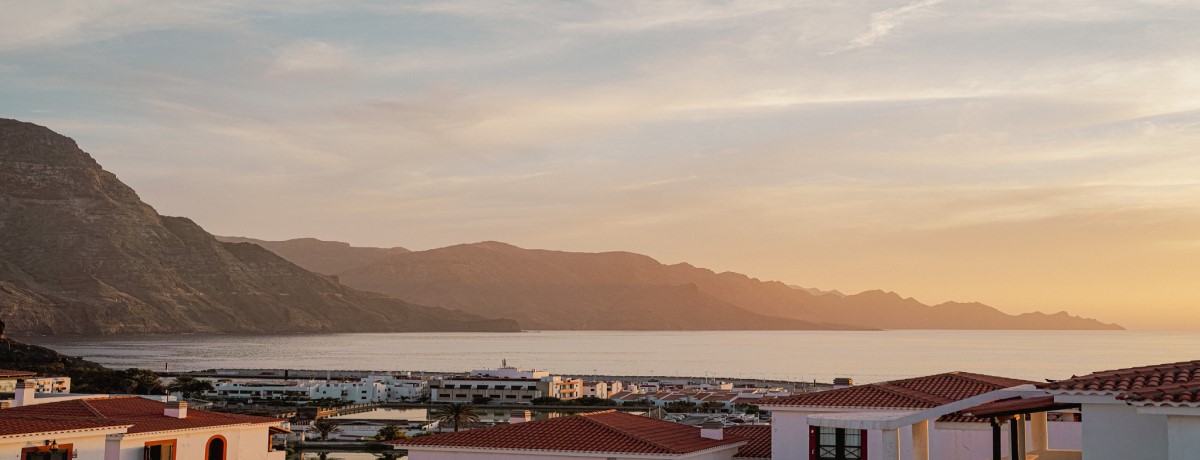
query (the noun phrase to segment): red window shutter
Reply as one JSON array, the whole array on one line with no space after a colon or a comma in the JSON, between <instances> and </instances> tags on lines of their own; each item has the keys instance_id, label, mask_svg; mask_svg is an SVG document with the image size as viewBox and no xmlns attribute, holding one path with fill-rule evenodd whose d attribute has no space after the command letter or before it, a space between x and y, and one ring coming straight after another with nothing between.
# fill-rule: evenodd
<instances>
[{"instance_id":1,"label":"red window shutter","mask_svg":"<svg viewBox=\"0 0 1200 460\"><path fill-rule=\"evenodd\" d=\"M817 447L818 431L818 427L809 425L809 447L810 451L809 460L817 460Z\"/></svg>"},{"instance_id":2,"label":"red window shutter","mask_svg":"<svg viewBox=\"0 0 1200 460\"><path fill-rule=\"evenodd\" d=\"M868 446L869 445L868 438L868 430L861 430L860 434L861 444L860 448L861 450L861 459L865 460L869 459Z\"/></svg>"}]
</instances>

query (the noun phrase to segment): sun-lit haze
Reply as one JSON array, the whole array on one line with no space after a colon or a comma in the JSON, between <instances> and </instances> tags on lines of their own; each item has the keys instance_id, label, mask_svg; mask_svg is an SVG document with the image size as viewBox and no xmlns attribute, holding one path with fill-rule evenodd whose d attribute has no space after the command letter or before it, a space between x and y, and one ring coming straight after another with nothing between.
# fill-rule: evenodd
<instances>
[{"instance_id":1,"label":"sun-lit haze","mask_svg":"<svg viewBox=\"0 0 1200 460\"><path fill-rule=\"evenodd\" d=\"M1200 328L1200 26L1200 3L1107 1L621 2L452 1L442 2L183 2L128 0L15 2L0 13L0 116L36 122L70 136L165 215L186 215L216 234L279 239L310 236L359 244L424 249L485 239L528 247L584 251L629 250L658 258L844 292L884 288L927 302L982 301L1008 312L1065 310L1134 328Z\"/></svg>"}]
</instances>

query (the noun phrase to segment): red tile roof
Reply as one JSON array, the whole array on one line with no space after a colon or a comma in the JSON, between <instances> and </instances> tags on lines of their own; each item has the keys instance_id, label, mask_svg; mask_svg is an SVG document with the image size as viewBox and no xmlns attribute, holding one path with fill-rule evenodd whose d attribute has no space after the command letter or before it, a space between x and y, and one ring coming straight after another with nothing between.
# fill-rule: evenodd
<instances>
[{"instance_id":1,"label":"red tile roof","mask_svg":"<svg viewBox=\"0 0 1200 460\"><path fill-rule=\"evenodd\" d=\"M942 374L857 386L819 392L796 394L788 397L764 398L760 404L767 406L819 407L848 408L895 409L928 409L1001 389L1033 383L1029 381L962 372L953 372Z\"/></svg>"},{"instance_id":2,"label":"red tile roof","mask_svg":"<svg viewBox=\"0 0 1200 460\"><path fill-rule=\"evenodd\" d=\"M64 419L44 417L20 416L0 417L0 437L18 435L25 435L39 433L44 433L126 427L131 424L121 422L92 419ZM6 410L0 410L1 414Z\"/></svg>"},{"instance_id":3,"label":"red tile roof","mask_svg":"<svg viewBox=\"0 0 1200 460\"><path fill-rule=\"evenodd\" d=\"M1079 394L1119 394L1131 390L1194 382L1200 382L1200 360L1129 368L1097 372L1083 376L1074 376L1070 379L1040 384L1037 387L1048 390L1054 390L1058 393Z\"/></svg>"},{"instance_id":4,"label":"red tile roof","mask_svg":"<svg viewBox=\"0 0 1200 460\"><path fill-rule=\"evenodd\" d=\"M748 442L739 448L733 458L750 459L770 459L772 442L770 425L743 425L727 427L723 430L726 436L736 436L744 439Z\"/></svg>"},{"instance_id":5,"label":"red tile roof","mask_svg":"<svg viewBox=\"0 0 1200 460\"><path fill-rule=\"evenodd\" d=\"M97 426L130 426L127 433L140 433L195 428L252 424L281 423L280 419L212 412L189 408L185 419L164 416L165 403L135 396L124 397L80 399L4 409L0 409L0 427L8 425L20 425L19 421L34 418L56 423L43 423L39 432L75 429L69 427L93 424ZM0 428L0 435L17 433L10 433ZM55 429L57 425L65 428Z\"/></svg>"},{"instance_id":6,"label":"red tile roof","mask_svg":"<svg viewBox=\"0 0 1200 460\"><path fill-rule=\"evenodd\" d=\"M1053 396L1040 396L1027 398L1017 397L1004 399L987 403L964 410L961 412L983 418L997 416L1003 416L1031 412L1041 412L1077 408L1078 404L1059 403L1055 401Z\"/></svg>"},{"instance_id":7,"label":"red tile roof","mask_svg":"<svg viewBox=\"0 0 1200 460\"><path fill-rule=\"evenodd\" d=\"M1138 389L1126 393L1122 398L1133 404L1142 405L1181 406L1200 407L1200 382L1190 382L1189 383L1161 386L1153 388Z\"/></svg>"},{"instance_id":8,"label":"red tile roof","mask_svg":"<svg viewBox=\"0 0 1200 460\"><path fill-rule=\"evenodd\" d=\"M1037 385L1041 388L1059 394L1094 395L1110 395L1138 405L1200 406L1200 360L1145 366L1098 372L1079 377Z\"/></svg>"},{"instance_id":9,"label":"red tile roof","mask_svg":"<svg viewBox=\"0 0 1200 460\"><path fill-rule=\"evenodd\" d=\"M585 452L625 454L681 455L726 446L733 446L745 441L741 438L728 436L723 440L714 440L700 437L700 428L611 410L530 422L498 426L467 431L426 436L391 442L402 447L438 447L472 449L492 449L534 451Z\"/></svg>"},{"instance_id":10,"label":"red tile roof","mask_svg":"<svg viewBox=\"0 0 1200 460\"><path fill-rule=\"evenodd\" d=\"M0 369L0 377L23 377L34 376L37 374L33 372L14 370Z\"/></svg>"}]
</instances>

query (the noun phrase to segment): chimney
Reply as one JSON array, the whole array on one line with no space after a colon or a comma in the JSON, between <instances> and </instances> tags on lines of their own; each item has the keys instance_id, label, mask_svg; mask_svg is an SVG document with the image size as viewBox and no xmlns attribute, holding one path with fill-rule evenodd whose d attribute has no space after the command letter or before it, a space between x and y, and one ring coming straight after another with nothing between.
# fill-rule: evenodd
<instances>
[{"instance_id":1,"label":"chimney","mask_svg":"<svg viewBox=\"0 0 1200 460\"><path fill-rule=\"evenodd\" d=\"M833 380L833 388L835 389L846 388L854 385L852 378L846 377L838 377Z\"/></svg>"},{"instance_id":2,"label":"chimney","mask_svg":"<svg viewBox=\"0 0 1200 460\"><path fill-rule=\"evenodd\" d=\"M723 440L723 433L724 423L717 420L708 420L701 425L700 436L703 438L715 440Z\"/></svg>"},{"instance_id":3,"label":"chimney","mask_svg":"<svg viewBox=\"0 0 1200 460\"><path fill-rule=\"evenodd\" d=\"M15 387L15 397L12 406L17 407L32 405L36 404L35 399L36 385L26 380L18 380Z\"/></svg>"},{"instance_id":4,"label":"chimney","mask_svg":"<svg viewBox=\"0 0 1200 460\"><path fill-rule=\"evenodd\" d=\"M510 412L510 416L509 423L514 424L523 423L531 421L531 412L527 410L514 410Z\"/></svg>"},{"instance_id":5,"label":"chimney","mask_svg":"<svg viewBox=\"0 0 1200 460\"><path fill-rule=\"evenodd\" d=\"M178 400L173 401L168 401L165 403L164 414L167 417L183 419L183 418L187 418L187 405L186 401Z\"/></svg>"}]
</instances>

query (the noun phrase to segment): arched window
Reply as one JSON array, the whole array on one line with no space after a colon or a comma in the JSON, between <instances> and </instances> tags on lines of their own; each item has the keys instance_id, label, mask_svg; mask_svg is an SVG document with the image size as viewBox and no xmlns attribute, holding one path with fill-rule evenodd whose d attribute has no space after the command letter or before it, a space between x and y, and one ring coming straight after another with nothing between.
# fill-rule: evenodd
<instances>
[{"instance_id":1,"label":"arched window","mask_svg":"<svg viewBox=\"0 0 1200 460\"><path fill-rule=\"evenodd\" d=\"M226 460L227 441L222 435L216 435L210 438L206 446L205 460Z\"/></svg>"}]
</instances>

